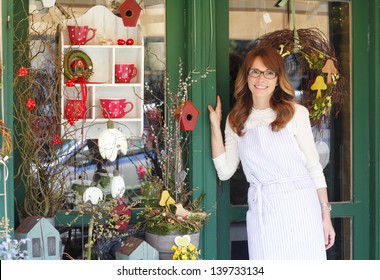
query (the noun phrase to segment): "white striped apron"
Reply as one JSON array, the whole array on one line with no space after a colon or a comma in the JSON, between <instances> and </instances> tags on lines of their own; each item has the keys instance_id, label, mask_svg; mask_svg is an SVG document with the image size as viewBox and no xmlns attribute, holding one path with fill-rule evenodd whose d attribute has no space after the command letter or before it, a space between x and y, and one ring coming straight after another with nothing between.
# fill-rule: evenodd
<instances>
[{"instance_id":1,"label":"white striped apron","mask_svg":"<svg viewBox=\"0 0 380 280\"><path fill-rule=\"evenodd\" d=\"M250 185L248 192L248 209L246 217L249 253L250 259L271 260L287 259L292 260L311 259L326 259L326 254L320 206L315 185L310 176L305 166L305 161L295 140L287 128L274 133L269 126L261 126L248 130L243 137L239 137L239 153L245 175Z\"/></svg>"}]
</instances>

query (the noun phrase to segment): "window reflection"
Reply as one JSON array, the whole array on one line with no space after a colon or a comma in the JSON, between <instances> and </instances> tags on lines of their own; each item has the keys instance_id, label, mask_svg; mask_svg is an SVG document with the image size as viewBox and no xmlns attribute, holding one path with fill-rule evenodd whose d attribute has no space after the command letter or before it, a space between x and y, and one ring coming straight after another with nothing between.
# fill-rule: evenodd
<instances>
[{"instance_id":1,"label":"window reflection","mask_svg":"<svg viewBox=\"0 0 380 280\"><path fill-rule=\"evenodd\" d=\"M107 162L101 158L97 146L97 140L89 139L62 140L63 144L58 156L61 160L60 163L62 170L69 170L70 174L67 178L67 184L72 185L73 180L93 180L94 174L104 174L99 171L106 170L110 173L115 169L119 170L128 185L126 194L131 201L135 201L140 194L140 184L136 167L143 162L145 156L144 143L149 137L150 130L145 122L144 135L134 135L129 140L128 154L120 157L114 162ZM48 28L52 26L57 26L60 19L73 17L78 18L85 14L88 10L96 5L104 6L116 15L118 14L118 6L125 0L63 0L57 1L56 5L48 9L44 8L41 1L35 0L30 0L29 9L31 15L30 21L31 49L41 53L41 49L46 49L46 55L40 55L41 60L32 60L33 67L38 68L46 64L46 60L49 59L50 51L59 52L59 40L54 40L58 34L43 34L43 36L35 36L44 28L55 33L57 28ZM140 25L145 49L144 66L144 81L154 92L158 96L163 96L164 89L163 84L166 58L165 45L165 0L143 0L138 2L143 11L140 15L138 24ZM144 108L148 108L154 98L149 96L149 92L145 91L144 96ZM52 48L42 48L43 44L37 44L38 40L46 41L51 39ZM68 197L66 208L72 208L72 197ZM98 35L108 36L99 30ZM57 83L56 79L53 83Z\"/></svg>"}]
</instances>

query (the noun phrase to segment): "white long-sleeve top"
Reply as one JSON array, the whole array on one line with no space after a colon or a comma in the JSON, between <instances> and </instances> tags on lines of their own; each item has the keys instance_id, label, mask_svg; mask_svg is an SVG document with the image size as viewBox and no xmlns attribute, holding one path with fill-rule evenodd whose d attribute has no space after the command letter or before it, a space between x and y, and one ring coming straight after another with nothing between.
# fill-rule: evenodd
<instances>
[{"instance_id":1,"label":"white long-sleeve top","mask_svg":"<svg viewBox=\"0 0 380 280\"><path fill-rule=\"evenodd\" d=\"M322 188L327 187L325 177L323 173L323 169L319 161L319 155L316 148L312 131L311 129L308 110L303 106L295 103L295 113L293 117L286 126L294 137L294 141L298 144L299 150L305 162L306 167L316 186L316 188ZM227 117L225 132L225 152L217 157L213 159L214 164L217 171L218 176L220 180L228 180L235 173L240 161L238 146L238 136L231 128ZM245 130L260 126L269 126L276 117L276 113L270 108L262 110L253 109L245 124Z\"/></svg>"}]
</instances>

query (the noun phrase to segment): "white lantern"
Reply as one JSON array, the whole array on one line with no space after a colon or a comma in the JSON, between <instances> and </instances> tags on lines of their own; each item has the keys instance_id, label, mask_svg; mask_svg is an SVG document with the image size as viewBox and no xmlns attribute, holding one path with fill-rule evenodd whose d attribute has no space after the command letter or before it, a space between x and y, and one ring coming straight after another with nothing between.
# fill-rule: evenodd
<instances>
[{"instance_id":1,"label":"white lantern","mask_svg":"<svg viewBox=\"0 0 380 280\"><path fill-rule=\"evenodd\" d=\"M108 121L106 130L102 131L99 137L98 142L99 151L102 158L112 161L116 159L118 151L121 151L125 155L126 155L128 147L127 137L123 135L122 132L115 128L114 129L114 124L112 121Z\"/></svg>"},{"instance_id":2,"label":"white lantern","mask_svg":"<svg viewBox=\"0 0 380 280\"><path fill-rule=\"evenodd\" d=\"M120 176L118 171L116 169L114 172L114 175L111 182L111 194L113 198L119 198L123 197L125 190L125 183L122 177Z\"/></svg>"},{"instance_id":3,"label":"white lantern","mask_svg":"<svg viewBox=\"0 0 380 280\"><path fill-rule=\"evenodd\" d=\"M95 205L99 203L99 201L103 199L103 193L99 188L95 187L90 187L86 189L83 195L83 201L86 202L89 200L90 200L93 205Z\"/></svg>"}]
</instances>

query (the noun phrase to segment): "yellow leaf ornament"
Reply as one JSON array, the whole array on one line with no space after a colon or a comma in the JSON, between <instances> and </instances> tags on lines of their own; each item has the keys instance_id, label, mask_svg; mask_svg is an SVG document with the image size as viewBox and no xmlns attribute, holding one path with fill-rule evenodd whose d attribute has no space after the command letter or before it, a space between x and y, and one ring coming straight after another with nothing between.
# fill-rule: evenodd
<instances>
[{"instance_id":1,"label":"yellow leaf ornament","mask_svg":"<svg viewBox=\"0 0 380 280\"><path fill-rule=\"evenodd\" d=\"M167 190L164 190L161 195L161 200L160 198L159 204L160 206L164 206L167 213L168 211L169 213L169 205L175 204L175 200L172 198Z\"/></svg>"}]
</instances>

